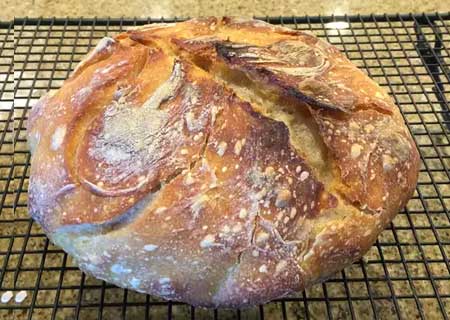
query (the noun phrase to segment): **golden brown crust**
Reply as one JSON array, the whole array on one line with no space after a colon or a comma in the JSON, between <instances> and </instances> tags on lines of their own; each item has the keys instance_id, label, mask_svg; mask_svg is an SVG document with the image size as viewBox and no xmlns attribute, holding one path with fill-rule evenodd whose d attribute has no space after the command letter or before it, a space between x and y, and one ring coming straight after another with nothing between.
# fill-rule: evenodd
<instances>
[{"instance_id":1,"label":"golden brown crust","mask_svg":"<svg viewBox=\"0 0 450 320\"><path fill-rule=\"evenodd\" d=\"M411 196L414 189L417 177L419 159L414 143L406 129L393 118L373 110L361 110L354 112L349 116L317 111L311 110L318 124L320 132L329 150L333 155L340 169L342 179L345 185L342 191L343 195L364 210L366 209L372 212L388 212L396 208L404 206L405 195Z\"/></svg>"},{"instance_id":2,"label":"golden brown crust","mask_svg":"<svg viewBox=\"0 0 450 320\"><path fill-rule=\"evenodd\" d=\"M386 94L333 47L307 33L274 26L258 21L229 18L198 18L181 23L140 27L101 42L76 69L61 89L42 98L33 109L28 120L28 136L33 154L29 195L30 213L44 228L52 240L78 259L83 270L117 285L202 306L244 306L263 302L300 290L313 283L324 279L361 257L414 191L418 170L418 154L395 106ZM273 102L254 101L236 90L234 85L219 77L220 73L235 74L260 89ZM322 145L307 145L284 116L297 111L308 115L307 134L321 137ZM328 172L310 161L312 153L328 154L325 160L333 170ZM290 111L283 111L274 101L289 101Z\"/></svg>"}]
</instances>

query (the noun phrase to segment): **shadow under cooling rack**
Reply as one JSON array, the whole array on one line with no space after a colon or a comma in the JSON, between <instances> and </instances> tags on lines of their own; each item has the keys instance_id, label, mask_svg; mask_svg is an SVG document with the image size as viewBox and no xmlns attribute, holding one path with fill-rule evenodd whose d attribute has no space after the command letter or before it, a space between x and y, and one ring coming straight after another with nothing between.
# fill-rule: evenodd
<instances>
[{"instance_id":1,"label":"shadow under cooling rack","mask_svg":"<svg viewBox=\"0 0 450 320\"><path fill-rule=\"evenodd\" d=\"M243 310L214 310L196 309L183 304L167 302L153 297L121 289L88 276L79 271L74 261L59 248L52 245L38 225L32 222L27 213L27 193L30 157L26 143L25 130L29 108L48 90L60 87L73 68L101 37L123 31L128 26L162 20L116 19L22 19L0 23L0 165L1 206L0 227L0 292L27 290L28 296L22 304L0 304L0 319L231 319L373 319L409 319L413 318L448 319L450 312L450 172L449 111L450 85L450 13L426 15L399 15L335 17L293 17L263 18L273 23L308 30L337 46L358 66L363 69L393 96L419 148L422 162L417 190L407 206L381 235L364 259L347 268L325 283L317 285L306 291L262 306ZM349 23L346 29L332 29L328 22L343 21Z\"/></svg>"}]
</instances>

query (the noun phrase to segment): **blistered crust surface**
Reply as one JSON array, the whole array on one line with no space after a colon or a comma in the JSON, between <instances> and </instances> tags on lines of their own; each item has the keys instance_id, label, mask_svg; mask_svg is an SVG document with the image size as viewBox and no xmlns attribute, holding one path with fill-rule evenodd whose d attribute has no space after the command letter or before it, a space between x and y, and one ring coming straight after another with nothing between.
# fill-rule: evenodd
<instances>
[{"instance_id":1,"label":"blistered crust surface","mask_svg":"<svg viewBox=\"0 0 450 320\"><path fill-rule=\"evenodd\" d=\"M120 286L202 306L243 306L264 302L305 288L360 258L412 193L417 179L418 154L395 106L385 92L346 59L337 49L307 33L269 25L260 21L225 18L203 18L175 24L162 24L140 27L111 38L104 38L76 69L61 89L42 98L33 109L29 117L28 136L33 155L29 193L30 213L44 228L51 239L77 258L82 270ZM267 92L266 96L289 99L290 106L310 115L310 125L321 138L331 163L333 180L325 183L318 178L321 174L308 162L308 147L315 153L318 146L301 146L302 153L293 146L292 139L301 144L301 137L292 135L290 125L261 114L261 107L237 93L216 75L220 72L236 73Z\"/></svg>"}]
</instances>

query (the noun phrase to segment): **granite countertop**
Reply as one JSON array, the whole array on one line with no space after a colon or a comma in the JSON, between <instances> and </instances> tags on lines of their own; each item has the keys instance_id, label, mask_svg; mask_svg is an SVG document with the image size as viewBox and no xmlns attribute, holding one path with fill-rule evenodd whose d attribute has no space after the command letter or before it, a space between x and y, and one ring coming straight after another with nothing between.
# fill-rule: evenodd
<instances>
[{"instance_id":1,"label":"granite countertop","mask_svg":"<svg viewBox=\"0 0 450 320\"><path fill-rule=\"evenodd\" d=\"M175 17L222 15L253 16L304 15L330 15L384 13L411 12L415 13L428 12L441 12L450 11L450 1L436 0L421 1L401 0L392 1L370 0L323 0L319 1L301 0L286 0L282 1L270 0L225 0L221 1L201 0L161 0L157 1L141 0L75 0L71 1L53 0L2 0L3 8L0 13L0 19L7 20L22 16L38 17L36 16L79 17L107 16L116 17L124 16L131 17Z\"/></svg>"}]
</instances>

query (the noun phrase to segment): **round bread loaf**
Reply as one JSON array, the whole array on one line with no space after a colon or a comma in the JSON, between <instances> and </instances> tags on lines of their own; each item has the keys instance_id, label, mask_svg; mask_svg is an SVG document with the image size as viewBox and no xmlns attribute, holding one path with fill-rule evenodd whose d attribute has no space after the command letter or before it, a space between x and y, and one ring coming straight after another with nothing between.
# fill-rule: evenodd
<instances>
[{"instance_id":1,"label":"round bread loaf","mask_svg":"<svg viewBox=\"0 0 450 320\"><path fill-rule=\"evenodd\" d=\"M361 257L414 192L419 166L418 152L397 108L387 94L334 47L308 33L271 25L260 21L229 18L199 18L175 24L154 24L136 28L112 38L103 38L58 90L44 96L33 108L28 118L28 140L33 154L29 190L29 213L44 229L51 240L77 259L82 270L96 277L123 287L198 306L217 307L238 307L261 303L296 292L325 279Z\"/></svg>"}]
</instances>

